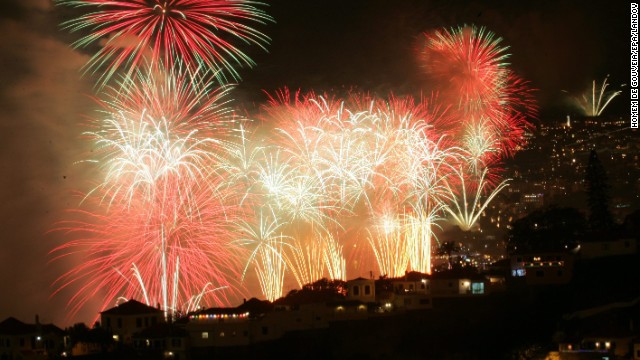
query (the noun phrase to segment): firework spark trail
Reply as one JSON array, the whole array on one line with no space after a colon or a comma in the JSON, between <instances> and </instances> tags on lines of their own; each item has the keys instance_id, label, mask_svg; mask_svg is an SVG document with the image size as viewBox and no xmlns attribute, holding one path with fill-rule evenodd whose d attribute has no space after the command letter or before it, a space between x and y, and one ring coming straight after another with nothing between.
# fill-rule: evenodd
<instances>
[{"instance_id":1,"label":"firework spark trail","mask_svg":"<svg viewBox=\"0 0 640 360\"><path fill-rule=\"evenodd\" d=\"M307 284L312 283L324 277L324 271L323 254L324 248L323 244L317 236L317 232L311 232L311 234L295 236L290 248L285 250L285 258L287 263L287 267L294 276L297 283L300 288Z\"/></svg>"},{"instance_id":2,"label":"firework spark trail","mask_svg":"<svg viewBox=\"0 0 640 360\"><path fill-rule=\"evenodd\" d=\"M408 244L405 240L402 230L397 223L397 219L390 216L392 215L386 215L380 221L381 223L369 232L368 241L373 251L381 275L385 275L391 278L403 276L408 268L410 257L410 252L408 248Z\"/></svg>"},{"instance_id":3,"label":"firework spark trail","mask_svg":"<svg viewBox=\"0 0 640 360\"><path fill-rule=\"evenodd\" d=\"M226 83L226 78L239 79L235 66L253 66L254 62L239 48L228 40L235 39L246 45L252 44L264 48L270 39L247 23L263 24L272 21L271 17L258 7L264 5L260 2L237 0L216 0L212 1L196 0L116 0L112 1L98 0L56 0L56 4L82 8L90 8L94 11L63 23L63 27L75 32L87 30L91 32L73 44L76 48L83 48L104 41L101 48L89 61L86 67L86 72L101 73L98 84L104 85L122 68L129 77L143 62L173 64L179 61L192 70L203 65L215 71L221 83Z\"/></svg>"},{"instance_id":4,"label":"firework spark trail","mask_svg":"<svg viewBox=\"0 0 640 360\"><path fill-rule=\"evenodd\" d=\"M339 280L346 281L346 263L342 251L343 247L339 244L337 239L330 234L325 236L320 240L324 246L323 247L323 253L322 257L327 269L329 280Z\"/></svg>"},{"instance_id":5,"label":"firework spark trail","mask_svg":"<svg viewBox=\"0 0 640 360\"><path fill-rule=\"evenodd\" d=\"M497 194L503 189L508 186L509 179L504 180L498 184L495 188L492 188L486 180L488 169L485 168L479 176L470 176L461 168L452 167L451 171L455 175L452 182L447 182L447 190L449 198L448 205L444 209L453 219L458 224L462 230L467 231L473 227L482 213Z\"/></svg>"},{"instance_id":6,"label":"firework spark trail","mask_svg":"<svg viewBox=\"0 0 640 360\"><path fill-rule=\"evenodd\" d=\"M593 81L592 86L591 93L584 94L578 102L579 105L585 115L591 117L596 117L601 115L611 101L623 92L619 90L615 91L608 91L606 90L609 85L607 82L608 76L603 80L601 88L597 89L595 80Z\"/></svg>"},{"instance_id":7,"label":"firework spark trail","mask_svg":"<svg viewBox=\"0 0 640 360\"><path fill-rule=\"evenodd\" d=\"M265 245L260 247L258 251L258 255L255 262L255 269L261 289L267 300L274 301L282 296L283 292L283 284L286 267L286 263L283 257L283 243L275 240L271 238Z\"/></svg>"},{"instance_id":8,"label":"firework spark trail","mask_svg":"<svg viewBox=\"0 0 640 360\"><path fill-rule=\"evenodd\" d=\"M500 144L496 133L492 130L484 117L479 122L467 124L464 136L462 140L462 148L469 153L468 160L470 167L472 173L478 174L491 163L496 162L499 155L499 150Z\"/></svg>"}]
</instances>

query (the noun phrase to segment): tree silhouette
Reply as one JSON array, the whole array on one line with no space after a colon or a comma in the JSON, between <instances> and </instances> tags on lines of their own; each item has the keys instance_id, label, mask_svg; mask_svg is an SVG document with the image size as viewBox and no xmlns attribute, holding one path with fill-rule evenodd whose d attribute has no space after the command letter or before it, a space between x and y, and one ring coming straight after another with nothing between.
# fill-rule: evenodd
<instances>
[{"instance_id":1,"label":"tree silhouette","mask_svg":"<svg viewBox=\"0 0 640 360\"><path fill-rule=\"evenodd\" d=\"M586 220L582 214L576 209L572 208L551 207L545 210L537 210L522 218L514 222L508 234L508 249L510 253L523 252L549 252L564 251L573 248L584 236L586 224Z\"/></svg>"},{"instance_id":2,"label":"tree silhouette","mask_svg":"<svg viewBox=\"0 0 640 360\"><path fill-rule=\"evenodd\" d=\"M462 249L461 248L455 241L448 241L441 243L439 247L438 246L437 254L440 255L446 255L448 260L449 265L449 269L453 269L452 255L454 252L458 252Z\"/></svg>"},{"instance_id":3,"label":"tree silhouette","mask_svg":"<svg viewBox=\"0 0 640 360\"><path fill-rule=\"evenodd\" d=\"M592 150L589 157L588 165L586 171L586 187L589 212L589 224L592 230L599 231L603 231L610 230L613 226L613 221L611 213L609 209L609 192L610 188L605 170L597 155L596 151Z\"/></svg>"}]
</instances>

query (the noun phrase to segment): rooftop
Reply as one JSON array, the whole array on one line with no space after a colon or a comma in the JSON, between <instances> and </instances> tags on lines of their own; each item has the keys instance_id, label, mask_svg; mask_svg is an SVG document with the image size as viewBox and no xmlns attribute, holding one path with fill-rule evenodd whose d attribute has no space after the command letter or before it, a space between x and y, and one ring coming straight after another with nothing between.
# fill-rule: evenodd
<instances>
[{"instance_id":1,"label":"rooftop","mask_svg":"<svg viewBox=\"0 0 640 360\"><path fill-rule=\"evenodd\" d=\"M151 314L161 314L164 312L162 310L152 307L135 300L130 300L110 309L101 312L101 314L116 315L128 315Z\"/></svg>"}]
</instances>

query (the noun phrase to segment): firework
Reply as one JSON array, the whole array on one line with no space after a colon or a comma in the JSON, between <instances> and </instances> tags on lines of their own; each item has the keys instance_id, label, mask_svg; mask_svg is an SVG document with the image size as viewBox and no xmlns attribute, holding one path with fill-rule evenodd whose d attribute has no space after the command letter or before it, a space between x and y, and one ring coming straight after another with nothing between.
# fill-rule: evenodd
<instances>
[{"instance_id":1,"label":"firework","mask_svg":"<svg viewBox=\"0 0 640 360\"><path fill-rule=\"evenodd\" d=\"M496 36L491 32L482 27L464 26L456 29L446 29L438 30L431 34L425 34L424 46L420 51L421 61L427 74L437 82L439 91L449 100L466 114L471 114L484 111L488 105L492 104L504 85L507 75L505 71L508 56L506 47L501 46L502 38Z\"/></svg>"},{"instance_id":2,"label":"firework","mask_svg":"<svg viewBox=\"0 0 640 360\"><path fill-rule=\"evenodd\" d=\"M324 265L323 261L324 257L324 247L322 242L318 238L316 232L308 233L303 239L299 239L305 235L300 235L292 242L291 246L285 254L285 258L287 263L287 267L294 276L297 283L300 288L324 277Z\"/></svg>"},{"instance_id":3,"label":"firework","mask_svg":"<svg viewBox=\"0 0 640 360\"><path fill-rule=\"evenodd\" d=\"M328 235L321 240L324 246L323 256L324 260L330 280L339 280L346 281L346 264L342 252L342 247L332 235Z\"/></svg>"},{"instance_id":4,"label":"firework","mask_svg":"<svg viewBox=\"0 0 640 360\"><path fill-rule=\"evenodd\" d=\"M229 234L223 220L229 210L205 190L193 200L193 212L190 216L178 211L163 213L156 207L150 207L147 201L133 201L127 204L112 204L108 211L75 212L75 220L65 222L59 229L66 231L73 240L53 250L58 259L77 252L83 256L82 262L56 281L57 292L75 283L81 286L69 302L72 315L93 297L103 297L103 307L111 306L118 298L142 298L150 306L160 305L166 315L178 311L187 311L205 301L217 304L228 304L227 293L237 287L231 278L239 276L237 270L241 253L228 244ZM167 207L172 205L169 198L162 201ZM211 291L227 287L229 291Z\"/></svg>"},{"instance_id":5,"label":"firework","mask_svg":"<svg viewBox=\"0 0 640 360\"><path fill-rule=\"evenodd\" d=\"M189 78L176 73L162 75L150 72L136 74L137 81L126 78L118 90L107 88L105 100L101 100L102 115L91 124L95 129L84 134L95 143L99 154L95 160L104 174L103 181L85 197L84 202L98 209L91 218L94 222L70 222L66 230L81 237L53 251L64 256L64 251L81 252L86 260L77 268L70 271L58 281L62 289L72 283L86 282L71 301L74 312L101 289L106 289L105 307L118 297L142 296L152 305L160 304L166 315L189 307L205 298L212 298L218 305L227 299L210 289L233 286L226 276L233 276L237 258L229 241L226 222L233 218L234 207L224 204L228 199L217 178L209 176L206 170L215 161L214 152L219 143L214 134L226 135L226 125L232 118L221 100L224 92L195 91L183 82Z\"/></svg>"},{"instance_id":6,"label":"firework","mask_svg":"<svg viewBox=\"0 0 640 360\"><path fill-rule=\"evenodd\" d=\"M283 245L280 241L268 240L265 246L260 247L258 251L258 256L255 262L255 268L259 283L262 291L267 300L274 301L282 296L283 290L283 284L286 267L286 263L282 256Z\"/></svg>"},{"instance_id":7,"label":"firework","mask_svg":"<svg viewBox=\"0 0 640 360\"><path fill-rule=\"evenodd\" d=\"M255 219L254 223L244 219L238 219L236 233L239 238L233 242L241 246L250 249L250 254L247 259L242 275L243 279L249 267L253 264L264 296L271 301L281 297L284 275L286 268L286 260L283 249L290 247L289 243L292 239L283 233L284 223L280 223L273 208L265 207L259 209L255 216L245 215L248 219Z\"/></svg>"},{"instance_id":8,"label":"firework","mask_svg":"<svg viewBox=\"0 0 640 360\"><path fill-rule=\"evenodd\" d=\"M451 170L454 175L451 181L447 182L447 189L449 197L448 205L444 209L453 219L456 224L464 231L471 230L482 213L497 194L503 189L508 186L509 179L504 180L495 187L491 187L487 180L488 169L484 169L479 176L466 174L463 169L453 167Z\"/></svg>"},{"instance_id":9,"label":"firework","mask_svg":"<svg viewBox=\"0 0 640 360\"><path fill-rule=\"evenodd\" d=\"M593 117L597 117L601 115L611 101L616 97L621 94L621 90L615 91L608 91L606 90L609 85L607 82L608 76L603 81L601 87L597 89L595 79L592 84L592 89L590 93L584 94L578 102L580 107L586 116Z\"/></svg>"},{"instance_id":10,"label":"firework","mask_svg":"<svg viewBox=\"0 0 640 360\"><path fill-rule=\"evenodd\" d=\"M430 207L427 212L423 209L418 209L411 215L405 216L404 223L404 232L405 240L408 244L409 252L409 270L416 271L423 273L431 274L431 264L432 242L435 238L433 226L436 226L440 218L437 214L443 209L441 205Z\"/></svg>"},{"instance_id":11,"label":"firework","mask_svg":"<svg viewBox=\"0 0 640 360\"><path fill-rule=\"evenodd\" d=\"M404 238L401 227L397 223L397 219L388 215L379 220L379 224L375 226L373 230L369 232L368 241L374 254L381 275L385 275L392 278L396 277L403 276L408 268L410 257L410 253L407 243Z\"/></svg>"},{"instance_id":12,"label":"firework","mask_svg":"<svg viewBox=\"0 0 640 360\"><path fill-rule=\"evenodd\" d=\"M527 119L537 114L537 107L527 81L522 80L509 69L507 47L501 45L503 39L482 27L465 26L455 29L444 29L425 34L423 45L420 49L420 60L428 77L436 84L444 100L454 105L453 110L458 120L457 124L470 123L472 128L482 127L494 133L499 145L500 152L494 155L512 155L516 149L524 144L523 131L531 127ZM467 137L468 126L451 129L460 137Z\"/></svg>"},{"instance_id":13,"label":"firework","mask_svg":"<svg viewBox=\"0 0 640 360\"><path fill-rule=\"evenodd\" d=\"M89 61L86 71L101 72L99 82L105 84L120 68L129 76L142 64L173 64L180 60L192 71L203 65L215 71L222 82L228 75L233 79L239 79L235 66L253 66L253 61L230 40L237 40L245 44L253 44L263 48L270 39L249 24L262 24L273 20L259 6L264 5L258 2L239 0L218 0L214 1L192 0L118 0L114 1L94 0L56 0L58 4L82 8L89 8L94 11L66 22L62 25L72 31L88 30L92 32L76 42L73 46L84 48L94 44L102 45L100 49Z\"/></svg>"}]
</instances>

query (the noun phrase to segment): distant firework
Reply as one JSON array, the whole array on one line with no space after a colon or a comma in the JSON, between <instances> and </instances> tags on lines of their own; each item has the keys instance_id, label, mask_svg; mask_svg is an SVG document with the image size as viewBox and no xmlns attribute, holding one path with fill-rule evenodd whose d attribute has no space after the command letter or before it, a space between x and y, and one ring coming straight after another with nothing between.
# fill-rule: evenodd
<instances>
[{"instance_id":1,"label":"distant firework","mask_svg":"<svg viewBox=\"0 0 640 360\"><path fill-rule=\"evenodd\" d=\"M607 84L608 76L603 81L601 87L597 88L595 79L592 83L592 87L591 91L584 94L582 96L577 102L585 116L596 117L601 116L605 109L614 98L621 94L621 90L613 91L607 91L608 83Z\"/></svg>"},{"instance_id":2,"label":"distant firework","mask_svg":"<svg viewBox=\"0 0 640 360\"><path fill-rule=\"evenodd\" d=\"M270 38L251 26L272 21L271 17L258 7L264 5L258 2L239 0L116 0L112 1L100 0L55 0L58 4L80 8L91 8L91 12L64 23L64 27L76 31L89 30L90 34L84 36L73 45L77 47L86 47L97 44L102 46L87 64L87 71L100 74L100 83L104 84L121 69L127 76L133 74L137 68L146 63L156 65L160 63L170 66L177 62L182 62L191 71L203 66L216 72L220 81L226 84L226 78L239 79L236 66L253 66L253 61L232 41L236 40L243 44L253 44L263 48Z\"/></svg>"}]
</instances>

